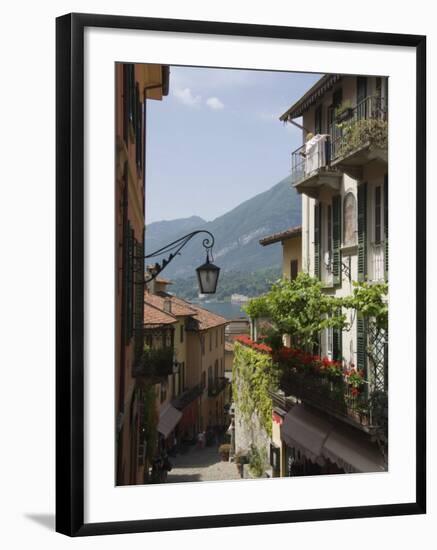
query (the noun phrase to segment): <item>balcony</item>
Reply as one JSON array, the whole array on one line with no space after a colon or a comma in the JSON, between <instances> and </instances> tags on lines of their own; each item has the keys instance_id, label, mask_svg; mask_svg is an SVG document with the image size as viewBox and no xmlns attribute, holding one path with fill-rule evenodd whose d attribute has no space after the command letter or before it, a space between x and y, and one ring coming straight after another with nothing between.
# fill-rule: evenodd
<instances>
[{"instance_id":1,"label":"balcony","mask_svg":"<svg viewBox=\"0 0 437 550\"><path fill-rule=\"evenodd\" d=\"M370 267L369 280L375 282L381 282L385 280L384 253L384 248L383 244L378 244L374 243L370 245L369 250Z\"/></svg>"},{"instance_id":2,"label":"balcony","mask_svg":"<svg viewBox=\"0 0 437 550\"><path fill-rule=\"evenodd\" d=\"M326 186L334 190L339 190L341 178L341 173L338 169L330 167L330 137L327 135L320 135L318 134L297 149L292 154L292 168L291 172L292 184L299 193L303 193L312 197L317 197L320 188Z\"/></svg>"},{"instance_id":3,"label":"balcony","mask_svg":"<svg viewBox=\"0 0 437 550\"><path fill-rule=\"evenodd\" d=\"M162 378L165 378L173 373L174 363L174 350L171 346L166 348L156 349L148 349L144 350L141 360L133 366L133 371L132 373L133 377Z\"/></svg>"},{"instance_id":4,"label":"balcony","mask_svg":"<svg viewBox=\"0 0 437 550\"><path fill-rule=\"evenodd\" d=\"M362 167L370 162L387 163L387 131L388 127L387 118L387 110L385 102L381 97L369 96L352 108L346 108L337 116L337 120L331 125L329 131L331 148L330 155L330 163L332 168L337 168L351 177L362 178Z\"/></svg>"},{"instance_id":5,"label":"balcony","mask_svg":"<svg viewBox=\"0 0 437 550\"><path fill-rule=\"evenodd\" d=\"M215 397L219 395L226 387L228 382L228 379L224 377L219 377L214 380L210 382L208 382L208 397Z\"/></svg>"},{"instance_id":6,"label":"balcony","mask_svg":"<svg viewBox=\"0 0 437 550\"><path fill-rule=\"evenodd\" d=\"M379 428L383 421L374 410L373 401L369 398L366 388L356 395L352 388L342 380L331 381L327 378L307 374L288 372L281 377L280 389L288 396L293 396L305 403L324 412L340 419L367 432L372 432Z\"/></svg>"}]
</instances>

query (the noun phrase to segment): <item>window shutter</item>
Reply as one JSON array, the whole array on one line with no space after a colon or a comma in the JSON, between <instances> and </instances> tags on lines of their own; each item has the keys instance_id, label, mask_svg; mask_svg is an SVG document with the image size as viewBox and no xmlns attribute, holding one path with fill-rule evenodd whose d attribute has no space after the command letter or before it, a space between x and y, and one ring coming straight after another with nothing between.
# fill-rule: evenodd
<instances>
[{"instance_id":1,"label":"window shutter","mask_svg":"<svg viewBox=\"0 0 437 550\"><path fill-rule=\"evenodd\" d=\"M367 183L361 183L358 188L358 281L364 281L367 274Z\"/></svg>"},{"instance_id":2,"label":"window shutter","mask_svg":"<svg viewBox=\"0 0 437 550\"><path fill-rule=\"evenodd\" d=\"M126 343L129 343L133 333L133 245L134 247L133 238L133 229L128 221L128 229L126 235L127 242L126 251L127 256L125 264L126 290Z\"/></svg>"},{"instance_id":3,"label":"window shutter","mask_svg":"<svg viewBox=\"0 0 437 550\"><path fill-rule=\"evenodd\" d=\"M332 214L333 218L332 229L333 234L332 239L332 264L333 280L334 284L341 284L341 252L340 248L341 244L341 196L339 195L333 197L332 208Z\"/></svg>"},{"instance_id":4,"label":"window shutter","mask_svg":"<svg viewBox=\"0 0 437 550\"><path fill-rule=\"evenodd\" d=\"M135 240L135 255L136 257L134 262L135 268L135 311L134 315L135 353L135 358L137 362L140 359L142 355L144 344L144 265L144 244Z\"/></svg>"},{"instance_id":5,"label":"window shutter","mask_svg":"<svg viewBox=\"0 0 437 550\"><path fill-rule=\"evenodd\" d=\"M364 318L360 313L357 316L357 368L363 371L366 379L367 379L367 331L366 322Z\"/></svg>"},{"instance_id":6,"label":"window shutter","mask_svg":"<svg viewBox=\"0 0 437 550\"><path fill-rule=\"evenodd\" d=\"M140 101L140 97L139 86L136 82L135 91L135 98L136 112L135 129L136 151L136 162L138 169L141 169L142 163L142 106Z\"/></svg>"},{"instance_id":7,"label":"window shutter","mask_svg":"<svg viewBox=\"0 0 437 550\"><path fill-rule=\"evenodd\" d=\"M342 330L340 329L334 328L333 331L333 359L336 361L342 361Z\"/></svg>"},{"instance_id":8,"label":"window shutter","mask_svg":"<svg viewBox=\"0 0 437 550\"><path fill-rule=\"evenodd\" d=\"M319 279L321 278L321 204L317 203L314 207L314 276Z\"/></svg>"},{"instance_id":9,"label":"window shutter","mask_svg":"<svg viewBox=\"0 0 437 550\"><path fill-rule=\"evenodd\" d=\"M388 229L388 177L387 173L384 177L384 190L383 194L384 206L384 261L385 279L388 280L389 260L389 247L388 240L389 236Z\"/></svg>"}]
</instances>

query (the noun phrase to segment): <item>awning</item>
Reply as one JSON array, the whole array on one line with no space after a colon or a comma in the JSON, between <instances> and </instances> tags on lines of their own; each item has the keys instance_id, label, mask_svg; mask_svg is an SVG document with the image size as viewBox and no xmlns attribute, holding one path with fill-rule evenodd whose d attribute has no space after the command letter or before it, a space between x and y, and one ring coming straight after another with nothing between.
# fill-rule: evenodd
<instances>
[{"instance_id":1,"label":"awning","mask_svg":"<svg viewBox=\"0 0 437 550\"><path fill-rule=\"evenodd\" d=\"M386 471L383 455L379 451L377 446L356 430L340 427L333 430L325 442L321 453L332 462L336 463L339 467L350 473Z\"/></svg>"},{"instance_id":2,"label":"awning","mask_svg":"<svg viewBox=\"0 0 437 550\"><path fill-rule=\"evenodd\" d=\"M321 465L328 459L339 467L349 473L371 472L386 471L386 466L384 458L376 444L372 442L367 434L344 424L336 420L328 420L322 413L302 404L297 404L285 416L281 429L281 438L287 445L297 448L310 460Z\"/></svg>"},{"instance_id":3,"label":"awning","mask_svg":"<svg viewBox=\"0 0 437 550\"><path fill-rule=\"evenodd\" d=\"M171 404L167 404L161 412L160 415L158 424L157 429L166 439L174 428L175 428L182 416L182 412L173 407Z\"/></svg>"},{"instance_id":4,"label":"awning","mask_svg":"<svg viewBox=\"0 0 437 550\"><path fill-rule=\"evenodd\" d=\"M281 438L290 446L299 448L304 455L313 462L322 463L323 459L321 455L322 448L325 441L332 429L332 424L320 414L308 408L302 404L298 404L293 407L285 416L283 424L281 426Z\"/></svg>"}]
</instances>

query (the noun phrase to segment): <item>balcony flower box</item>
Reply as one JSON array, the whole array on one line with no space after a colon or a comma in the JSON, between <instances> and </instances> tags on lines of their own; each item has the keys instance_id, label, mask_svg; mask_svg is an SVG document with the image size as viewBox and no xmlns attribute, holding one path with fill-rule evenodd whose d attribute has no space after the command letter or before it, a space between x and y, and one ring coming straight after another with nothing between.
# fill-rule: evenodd
<instances>
[{"instance_id":1,"label":"balcony flower box","mask_svg":"<svg viewBox=\"0 0 437 550\"><path fill-rule=\"evenodd\" d=\"M337 115L336 119L337 123L341 123L345 121L350 119L353 115L353 109L352 107L348 107L338 112Z\"/></svg>"}]
</instances>

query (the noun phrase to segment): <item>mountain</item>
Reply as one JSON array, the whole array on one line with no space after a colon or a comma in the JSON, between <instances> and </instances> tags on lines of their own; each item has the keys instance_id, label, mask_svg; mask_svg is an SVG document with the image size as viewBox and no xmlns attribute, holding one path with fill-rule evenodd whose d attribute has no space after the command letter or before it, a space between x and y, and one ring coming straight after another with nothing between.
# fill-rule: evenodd
<instances>
[{"instance_id":1,"label":"mountain","mask_svg":"<svg viewBox=\"0 0 437 550\"><path fill-rule=\"evenodd\" d=\"M206 222L198 217L155 222L146 227L146 253L152 252L189 232L199 229L207 229L215 236L214 261L224 271L232 271L246 273L269 267L281 265L281 247L280 243L264 247L259 244L259 239L267 235L301 224L301 198L291 186L290 175L268 190L255 196L239 205L227 213L210 222ZM165 276L174 279L193 275L194 268L205 261L205 252L201 244L204 237L200 234L192 240L165 270Z\"/></svg>"},{"instance_id":2,"label":"mountain","mask_svg":"<svg viewBox=\"0 0 437 550\"><path fill-rule=\"evenodd\" d=\"M154 222L147 226L146 235L146 250L149 251L157 250L164 245L173 241L179 237L192 231L199 227L203 227L207 222L198 216L190 216L192 217L173 220L169 220Z\"/></svg>"}]
</instances>

